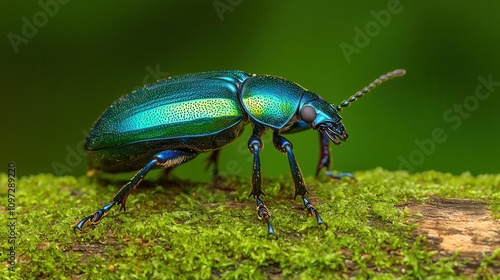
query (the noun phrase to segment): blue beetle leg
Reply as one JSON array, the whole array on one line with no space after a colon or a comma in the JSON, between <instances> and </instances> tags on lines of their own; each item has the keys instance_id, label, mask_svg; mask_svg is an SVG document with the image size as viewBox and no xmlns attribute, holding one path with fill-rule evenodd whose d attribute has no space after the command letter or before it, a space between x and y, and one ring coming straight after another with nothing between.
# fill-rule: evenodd
<instances>
[{"instance_id":1,"label":"blue beetle leg","mask_svg":"<svg viewBox=\"0 0 500 280\"><path fill-rule=\"evenodd\" d=\"M254 155L252 178L252 191L248 197L254 196L252 197L257 198L261 195L265 195L261 188L262 182L262 178L260 162L260 151L263 147L263 142L262 144L261 138L264 132L265 132L265 128L257 125L255 125L253 133L248 142L248 149Z\"/></svg>"},{"instance_id":2,"label":"blue beetle leg","mask_svg":"<svg viewBox=\"0 0 500 280\"><path fill-rule=\"evenodd\" d=\"M124 184L118 192L113 198L113 202L120 205L119 211L126 211L126 201L129 195L132 191L134 189L138 186L145 176L153 166L159 163L158 159L156 158L151 161L134 175L131 180Z\"/></svg>"},{"instance_id":3,"label":"blue beetle leg","mask_svg":"<svg viewBox=\"0 0 500 280\"><path fill-rule=\"evenodd\" d=\"M324 133L320 131L319 134L320 150L320 154L318 163L315 176L317 177L318 176L321 169L326 168L327 170L330 169L331 164L330 157L329 141L328 137Z\"/></svg>"},{"instance_id":4,"label":"blue beetle leg","mask_svg":"<svg viewBox=\"0 0 500 280\"><path fill-rule=\"evenodd\" d=\"M97 225L113 206L120 204L120 208L119 211L126 210L125 204L129 194L134 189L135 189L152 167L156 165L166 168L170 168L190 160L197 156L199 154L193 151L167 150L156 154L154 159L149 162L149 163L133 176L131 180L124 185L122 187L118 192L113 199L113 201L102 208L96 211L91 215L84 218L73 228L76 233L76 229L81 230L84 226Z\"/></svg>"},{"instance_id":5,"label":"blue beetle leg","mask_svg":"<svg viewBox=\"0 0 500 280\"><path fill-rule=\"evenodd\" d=\"M348 177L355 181L356 181L355 176L350 173L345 172L343 173L335 174L329 171L331 164L330 158L331 160L329 145L329 140L324 132L319 132L320 151L320 155L316 171L316 178L321 170L321 169L326 168L325 173L328 177L332 179L339 180L344 177Z\"/></svg>"},{"instance_id":6,"label":"blue beetle leg","mask_svg":"<svg viewBox=\"0 0 500 280\"><path fill-rule=\"evenodd\" d=\"M357 181L353 174L346 172L334 174L334 173L328 170L326 170L325 173L328 177L334 180L339 180L343 178L344 177L348 177L354 181Z\"/></svg>"},{"instance_id":7,"label":"blue beetle leg","mask_svg":"<svg viewBox=\"0 0 500 280\"><path fill-rule=\"evenodd\" d=\"M304 197L302 197L304 205L309 214L309 215L313 215L316 217L318 226L319 225L323 223L328 230L328 225L323 221L319 213L313 205Z\"/></svg>"},{"instance_id":8,"label":"blue beetle leg","mask_svg":"<svg viewBox=\"0 0 500 280\"><path fill-rule=\"evenodd\" d=\"M287 154L292 175L295 187L295 191L294 198L295 199L297 195L305 196L308 192L306 188L302 173L300 169L292 151L293 147L292 143L289 140L275 132L273 135L273 143L276 149L282 152Z\"/></svg>"},{"instance_id":9,"label":"blue beetle leg","mask_svg":"<svg viewBox=\"0 0 500 280\"><path fill-rule=\"evenodd\" d=\"M212 151L211 155L207 158L207 162L205 168L205 170L208 170L213 164L214 168L213 166L212 176L214 179L218 177L219 173L218 166L218 161L220 153L221 149Z\"/></svg>"},{"instance_id":10,"label":"blue beetle leg","mask_svg":"<svg viewBox=\"0 0 500 280\"><path fill-rule=\"evenodd\" d=\"M257 210L258 219L267 221L268 230L268 234L271 234L277 236L274 230L270 221L271 216L269 210L260 198L261 195L265 195L261 188L262 184L262 178L260 162L260 151L263 147L263 143L260 139L265 131L265 128L255 124L253 133L248 142L248 147L250 152L254 155L254 159L252 177L252 191L248 197L252 196L256 198Z\"/></svg>"},{"instance_id":11,"label":"blue beetle leg","mask_svg":"<svg viewBox=\"0 0 500 280\"><path fill-rule=\"evenodd\" d=\"M137 187L143 179L145 175L149 172L152 167L156 165L160 166L164 168L171 168L192 159L199 154L193 151L170 150L166 150L156 154L154 159L150 162L138 172L136 173L132 179L123 186L118 192L113 199L113 201L120 205L120 210L126 211L126 201L131 191Z\"/></svg>"},{"instance_id":12,"label":"blue beetle leg","mask_svg":"<svg viewBox=\"0 0 500 280\"><path fill-rule=\"evenodd\" d=\"M325 222L321 218L319 213L316 209L305 197L308 192L304 181L302 173L292 151L293 147L292 143L287 139L276 132L274 132L273 137L273 143L277 150L287 154L292 175L294 183L295 189L294 200L298 194L303 198L304 206L310 215L315 215L317 220L317 224L323 224L327 226Z\"/></svg>"},{"instance_id":13,"label":"blue beetle leg","mask_svg":"<svg viewBox=\"0 0 500 280\"><path fill-rule=\"evenodd\" d=\"M256 200L257 206L258 217L260 220L264 220L267 222L268 230L268 234L271 234L277 237L277 236L270 221L270 213L267 207L259 197L258 196Z\"/></svg>"},{"instance_id":14,"label":"blue beetle leg","mask_svg":"<svg viewBox=\"0 0 500 280\"><path fill-rule=\"evenodd\" d=\"M103 208L96 211L91 215L81 220L74 228L74 230L75 234L77 229L81 231L83 227L99 224L103 217L106 216L109 211L116 203L115 201L104 206Z\"/></svg>"}]
</instances>

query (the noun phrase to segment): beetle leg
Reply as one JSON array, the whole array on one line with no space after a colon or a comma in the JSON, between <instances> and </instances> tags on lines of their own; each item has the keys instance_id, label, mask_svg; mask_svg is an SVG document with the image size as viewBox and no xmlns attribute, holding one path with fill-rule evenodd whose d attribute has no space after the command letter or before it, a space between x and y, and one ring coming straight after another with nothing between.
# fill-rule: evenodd
<instances>
[{"instance_id":1,"label":"beetle leg","mask_svg":"<svg viewBox=\"0 0 500 280\"><path fill-rule=\"evenodd\" d=\"M320 131L319 133L320 147L319 159L316 171L316 178L319 174L322 168L326 168L325 173L329 178L338 180L344 177L348 177L354 180L356 180L354 176L350 173L345 173L333 174L330 170L329 172L331 162L330 160L329 139L324 133ZM281 132L285 134L300 132L310 128L309 124L301 120L297 121L290 127L285 131Z\"/></svg>"},{"instance_id":2,"label":"beetle leg","mask_svg":"<svg viewBox=\"0 0 500 280\"><path fill-rule=\"evenodd\" d=\"M328 177L332 179L339 180L343 177L348 177L355 181L356 181L355 177L350 173L345 172L343 173L335 174L330 171L329 171L331 164L330 158L331 160L329 145L329 140L327 136L323 132L319 132L320 150L320 155L316 171L316 178L321 170L321 169L326 168L325 173Z\"/></svg>"},{"instance_id":3,"label":"beetle leg","mask_svg":"<svg viewBox=\"0 0 500 280\"><path fill-rule=\"evenodd\" d=\"M254 156L253 164L252 181L252 191L248 197L252 196L257 199L260 195L265 195L261 188L262 182L262 178L260 162L260 150L264 147L259 135L257 137L254 133L250 138L248 142L248 147L250 151Z\"/></svg>"},{"instance_id":4,"label":"beetle leg","mask_svg":"<svg viewBox=\"0 0 500 280\"><path fill-rule=\"evenodd\" d=\"M256 200L257 204L257 209L258 217L260 220L264 220L267 222L268 230L268 234L271 234L277 236L274 230L270 221L270 213L267 207L259 197L258 196Z\"/></svg>"},{"instance_id":5,"label":"beetle leg","mask_svg":"<svg viewBox=\"0 0 500 280\"><path fill-rule=\"evenodd\" d=\"M149 163L133 176L131 180L124 185L122 187L118 192L113 199L113 201L102 208L96 211L91 215L84 218L74 227L74 231L79 230L86 226L95 225L99 224L103 217L107 215L108 211L115 205L120 204L120 210L126 211L125 205L129 194L137 187L153 166L160 166L166 168L175 166L192 159L199 154L193 151L170 150L166 150L155 155L154 159L149 162Z\"/></svg>"},{"instance_id":6,"label":"beetle leg","mask_svg":"<svg viewBox=\"0 0 500 280\"><path fill-rule=\"evenodd\" d=\"M108 211L117 203L113 202L104 206L103 208L96 211L91 215L81 220L74 228L74 232L76 233L76 229L81 230L83 227L98 224L103 217L107 215Z\"/></svg>"},{"instance_id":7,"label":"beetle leg","mask_svg":"<svg viewBox=\"0 0 500 280\"><path fill-rule=\"evenodd\" d=\"M257 209L258 219L267 221L268 230L268 234L276 235L274 230L270 221L271 216L268 208L263 202L260 197L261 195L265 195L261 188L262 184L262 178L260 162L260 151L263 147L263 142L262 144L261 138L266 128L256 125L255 124L253 133L248 142L248 147L250 152L254 155L254 159L252 177L252 191L249 196L256 198Z\"/></svg>"},{"instance_id":8,"label":"beetle leg","mask_svg":"<svg viewBox=\"0 0 500 280\"><path fill-rule=\"evenodd\" d=\"M302 173L298 164L292 151L293 147L292 143L287 139L276 132L274 132L273 137L273 143L276 149L282 152L287 154L292 175L294 183L295 189L294 200L298 194L301 196L304 203L304 206L310 215L314 215L316 217L318 225L323 223L327 228L327 224L322 220L320 215L316 208L304 197L308 192L306 188Z\"/></svg>"},{"instance_id":9,"label":"beetle leg","mask_svg":"<svg viewBox=\"0 0 500 280\"><path fill-rule=\"evenodd\" d=\"M207 159L207 161L205 169L208 170L212 165L214 166L213 168L212 175L214 179L218 177L219 173L218 166L218 161L221 149L218 150L214 150Z\"/></svg>"}]
</instances>

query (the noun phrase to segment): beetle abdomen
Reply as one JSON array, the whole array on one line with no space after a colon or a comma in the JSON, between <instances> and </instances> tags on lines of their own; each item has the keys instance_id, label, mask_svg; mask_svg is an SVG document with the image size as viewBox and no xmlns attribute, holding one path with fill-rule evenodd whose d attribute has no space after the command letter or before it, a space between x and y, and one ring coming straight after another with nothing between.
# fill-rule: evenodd
<instances>
[{"instance_id":1,"label":"beetle abdomen","mask_svg":"<svg viewBox=\"0 0 500 280\"><path fill-rule=\"evenodd\" d=\"M167 150L187 150L199 153L216 149L213 147L221 147L226 145L238 137L245 128L246 122L241 122L224 130L216 134L197 137L185 138L175 138L129 143L125 145L110 147L103 149L89 151L89 169L101 170L106 172L115 173L137 170L141 168L150 161L158 153Z\"/></svg>"}]
</instances>

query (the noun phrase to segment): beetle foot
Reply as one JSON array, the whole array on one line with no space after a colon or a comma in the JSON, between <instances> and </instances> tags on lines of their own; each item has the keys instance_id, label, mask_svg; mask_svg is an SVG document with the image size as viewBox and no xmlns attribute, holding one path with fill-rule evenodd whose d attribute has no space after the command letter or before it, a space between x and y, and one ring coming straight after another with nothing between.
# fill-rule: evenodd
<instances>
[{"instance_id":1,"label":"beetle foot","mask_svg":"<svg viewBox=\"0 0 500 280\"><path fill-rule=\"evenodd\" d=\"M76 234L76 230L80 230L80 231L85 227L99 224L103 217L105 217L109 211L116 203L115 201L104 206L103 208L96 211L91 215L86 217L83 219L73 228Z\"/></svg>"},{"instance_id":2,"label":"beetle foot","mask_svg":"<svg viewBox=\"0 0 500 280\"><path fill-rule=\"evenodd\" d=\"M326 229L328 229L328 225L322 220L320 215L316 208L304 197L302 197L304 204L304 206L310 215L314 215L316 217L318 225L323 224L325 225Z\"/></svg>"},{"instance_id":3,"label":"beetle foot","mask_svg":"<svg viewBox=\"0 0 500 280\"><path fill-rule=\"evenodd\" d=\"M353 174L345 172L343 173L334 174L333 172L326 170L325 173L330 179L335 180L340 180L344 177L347 177L355 181L355 182L357 181Z\"/></svg>"},{"instance_id":4,"label":"beetle foot","mask_svg":"<svg viewBox=\"0 0 500 280\"><path fill-rule=\"evenodd\" d=\"M267 222L268 230L268 234L271 234L277 237L277 236L270 221L270 217L271 217L270 213L267 207L267 206L264 205L263 201L259 198L257 196L257 211L258 217L260 220L264 220Z\"/></svg>"}]
</instances>

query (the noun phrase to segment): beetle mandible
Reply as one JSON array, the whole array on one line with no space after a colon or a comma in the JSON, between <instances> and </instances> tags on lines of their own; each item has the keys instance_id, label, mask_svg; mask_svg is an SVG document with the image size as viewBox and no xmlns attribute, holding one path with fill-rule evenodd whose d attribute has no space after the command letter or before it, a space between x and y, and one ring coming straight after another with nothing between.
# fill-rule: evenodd
<instances>
[{"instance_id":1,"label":"beetle mandible","mask_svg":"<svg viewBox=\"0 0 500 280\"><path fill-rule=\"evenodd\" d=\"M327 102L320 96L295 83L282 78L268 75L257 75L235 70L226 70L205 72L176 76L147 85L120 98L107 108L95 123L87 137L85 147L89 154L89 169L115 173L139 170L118 192L110 203L81 220L74 228L75 232L86 226L97 225L113 206L120 205L120 210L124 210L127 198L131 191L136 188L150 170L154 168L172 168L193 159L201 153L212 151L209 161L215 165L214 173L217 173L217 161L219 150L240 136L247 124L252 124L253 132L248 142L248 149L253 155L252 190L249 196L253 196L256 200L258 218L266 221L268 234L276 235L270 220L271 214L261 198L263 196L260 158L259 154L263 146L261 138L268 129L273 131L273 143L276 149L287 155L295 188L294 200L299 194L308 213L315 216L318 224L325 224L316 208L311 204L305 196L308 192L299 166L292 151L292 143L281 135L311 129L319 131L320 139L320 157L317 167L316 176L322 168L326 168L328 176L337 179L345 176L355 178L349 173L333 174L328 170L330 166L329 140L337 146L348 137L338 112L349 105L385 80L405 74L405 70L399 69L381 76L362 90L335 106Z\"/></svg>"}]
</instances>

